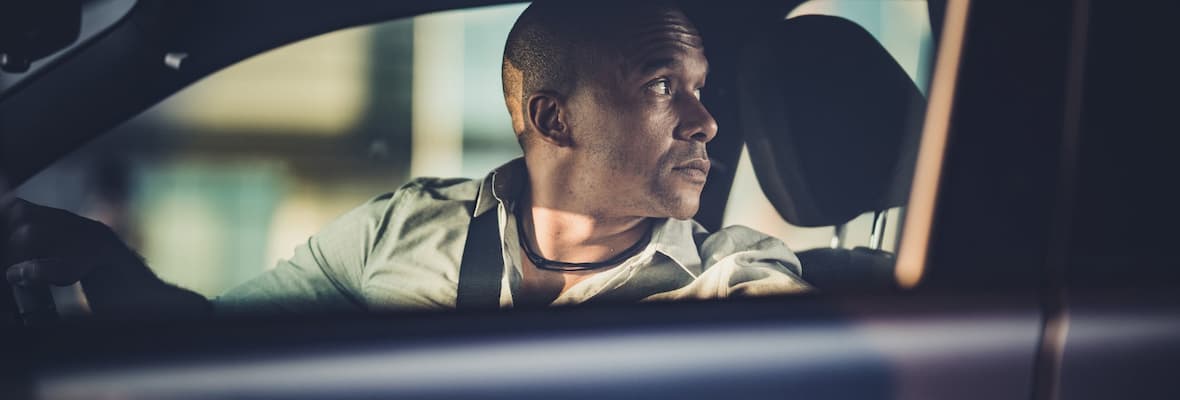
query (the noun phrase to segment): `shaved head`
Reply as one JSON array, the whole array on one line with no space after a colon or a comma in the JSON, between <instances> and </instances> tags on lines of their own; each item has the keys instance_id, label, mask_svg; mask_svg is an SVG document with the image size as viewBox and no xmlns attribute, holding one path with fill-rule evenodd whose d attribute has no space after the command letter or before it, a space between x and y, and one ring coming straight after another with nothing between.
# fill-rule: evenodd
<instances>
[{"instance_id":1,"label":"shaved head","mask_svg":"<svg viewBox=\"0 0 1180 400\"><path fill-rule=\"evenodd\" d=\"M624 50L625 37L645 27L636 25L644 18L679 9L672 1L623 1L619 0L581 1L538 0L530 4L513 25L507 40L502 65L503 94L518 137L527 130L525 111L528 96L540 92L567 98L582 87L582 83L595 77L604 60L618 59L616 53ZM699 38L693 30L693 37Z\"/></svg>"},{"instance_id":2,"label":"shaved head","mask_svg":"<svg viewBox=\"0 0 1180 400\"><path fill-rule=\"evenodd\" d=\"M534 207L571 210L603 218L658 217L690 218L696 212L709 167L706 145L717 133L716 123L701 101L701 90L707 81L708 63L700 34L684 12L671 1L571 1L539 0L531 4L517 20L507 40L503 62L504 97L528 168Z\"/></svg>"}]
</instances>

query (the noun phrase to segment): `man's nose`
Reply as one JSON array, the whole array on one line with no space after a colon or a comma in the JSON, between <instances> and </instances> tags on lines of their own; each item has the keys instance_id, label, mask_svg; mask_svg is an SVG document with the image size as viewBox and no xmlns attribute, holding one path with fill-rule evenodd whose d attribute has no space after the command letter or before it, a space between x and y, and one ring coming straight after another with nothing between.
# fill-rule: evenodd
<instances>
[{"instance_id":1,"label":"man's nose","mask_svg":"<svg viewBox=\"0 0 1180 400\"><path fill-rule=\"evenodd\" d=\"M701 101L695 96L685 96L678 106L680 113L680 125L677 130L677 138L684 140L693 140L707 143L716 136L718 128L717 123Z\"/></svg>"}]
</instances>

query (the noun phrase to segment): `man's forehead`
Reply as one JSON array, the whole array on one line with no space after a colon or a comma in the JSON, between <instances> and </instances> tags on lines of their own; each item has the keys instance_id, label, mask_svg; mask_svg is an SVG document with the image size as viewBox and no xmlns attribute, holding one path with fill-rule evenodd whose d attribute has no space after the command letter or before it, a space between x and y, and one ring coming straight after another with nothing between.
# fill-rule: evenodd
<instances>
[{"instance_id":1,"label":"man's forehead","mask_svg":"<svg viewBox=\"0 0 1180 400\"><path fill-rule=\"evenodd\" d=\"M656 53L652 53L646 56L628 64L633 67L633 72L642 75L649 75L661 70L675 70L689 68L698 68L708 70L708 63L702 51L695 50L679 50L671 52L667 51Z\"/></svg>"},{"instance_id":2,"label":"man's forehead","mask_svg":"<svg viewBox=\"0 0 1180 400\"><path fill-rule=\"evenodd\" d=\"M699 33L690 21L679 10L663 10L658 13L651 13L631 20L617 31L621 54L638 72L645 73L656 69L682 66L685 61L692 62L698 57L703 61L703 42Z\"/></svg>"},{"instance_id":3,"label":"man's forehead","mask_svg":"<svg viewBox=\"0 0 1180 400\"><path fill-rule=\"evenodd\" d=\"M631 57L639 56L643 57L652 54L681 51L692 49L703 49L703 42L698 31L681 11L673 9L665 9L652 12L644 13L634 16L617 30L622 40L624 55Z\"/></svg>"}]
</instances>

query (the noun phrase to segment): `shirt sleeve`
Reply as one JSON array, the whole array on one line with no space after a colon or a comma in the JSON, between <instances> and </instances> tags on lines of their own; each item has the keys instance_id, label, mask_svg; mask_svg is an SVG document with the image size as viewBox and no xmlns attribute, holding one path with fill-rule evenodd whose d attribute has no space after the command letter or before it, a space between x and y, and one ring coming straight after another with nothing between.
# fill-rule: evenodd
<instances>
[{"instance_id":1,"label":"shirt sleeve","mask_svg":"<svg viewBox=\"0 0 1180 400\"><path fill-rule=\"evenodd\" d=\"M377 197L336 219L296 248L292 258L281 261L272 269L231 289L213 301L215 312L219 314L286 313L302 313L362 311L367 309L363 295L366 262L374 247L390 222L393 210L401 191L396 194L387 194Z\"/></svg>"},{"instance_id":2,"label":"shirt sleeve","mask_svg":"<svg viewBox=\"0 0 1180 400\"><path fill-rule=\"evenodd\" d=\"M729 226L707 237L699 246L703 271L693 282L677 290L653 296L650 300L711 299L732 297L766 296L806 292L813 289L802 278L802 269L796 255L780 240L743 226Z\"/></svg>"}]
</instances>

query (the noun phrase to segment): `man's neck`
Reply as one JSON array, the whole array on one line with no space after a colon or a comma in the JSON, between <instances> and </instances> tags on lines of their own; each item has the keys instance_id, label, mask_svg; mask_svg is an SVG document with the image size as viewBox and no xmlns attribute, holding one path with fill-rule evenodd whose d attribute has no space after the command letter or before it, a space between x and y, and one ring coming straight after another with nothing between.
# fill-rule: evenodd
<instances>
[{"instance_id":1,"label":"man's neck","mask_svg":"<svg viewBox=\"0 0 1180 400\"><path fill-rule=\"evenodd\" d=\"M528 244L543 257L551 260L575 263L598 262L613 257L642 239L650 225L650 218L635 216L610 216L596 215L590 212L558 208L537 199L531 192L520 209L519 221L526 235L522 240L529 240Z\"/></svg>"}]
</instances>

